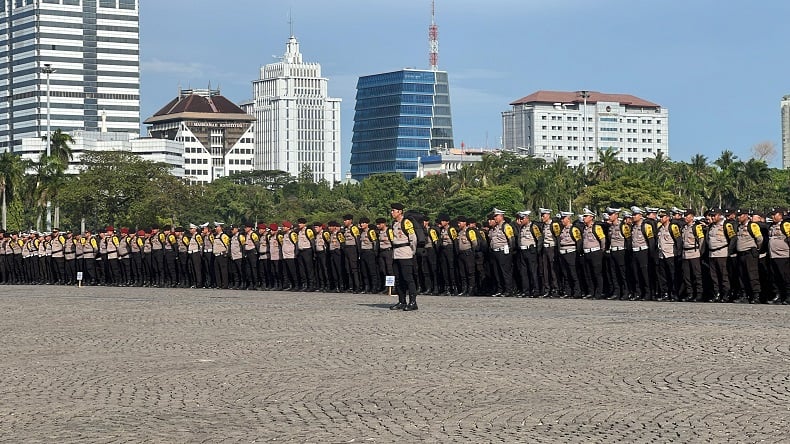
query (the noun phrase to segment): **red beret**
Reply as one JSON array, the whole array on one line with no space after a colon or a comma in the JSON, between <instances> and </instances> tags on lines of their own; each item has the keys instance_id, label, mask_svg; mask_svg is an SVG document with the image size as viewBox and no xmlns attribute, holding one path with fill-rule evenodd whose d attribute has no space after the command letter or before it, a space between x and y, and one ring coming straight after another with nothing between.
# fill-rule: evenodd
<instances>
[{"instance_id":1,"label":"red beret","mask_svg":"<svg viewBox=\"0 0 790 444\"><path fill-rule=\"evenodd\" d=\"M123 233L124 235L129 233L129 229L126 227L122 227L120 231L122 235Z\"/></svg>"},{"instance_id":2,"label":"red beret","mask_svg":"<svg viewBox=\"0 0 790 444\"><path fill-rule=\"evenodd\" d=\"M257 225L257 229L266 229L266 224L262 223L260 223Z\"/></svg>"},{"instance_id":3,"label":"red beret","mask_svg":"<svg viewBox=\"0 0 790 444\"><path fill-rule=\"evenodd\" d=\"M145 231L144 230L141 230L137 231L137 236L141 236L141 237L145 235Z\"/></svg>"},{"instance_id":4,"label":"red beret","mask_svg":"<svg viewBox=\"0 0 790 444\"><path fill-rule=\"evenodd\" d=\"M114 227L112 226L107 226L106 228L106 232L110 232L114 231Z\"/></svg>"},{"instance_id":5,"label":"red beret","mask_svg":"<svg viewBox=\"0 0 790 444\"><path fill-rule=\"evenodd\" d=\"M293 225L292 224L290 221L283 221L282 224L282 226L288 228L292 228Z\"/></svg>"},{"instance_id":6,"label":"red beret","mask_svg":"<svg viewBox=\"0 0 790 444\"><path fill-rule=\"evenodd\" d=\"M272 231L277 231L278 229L278 225L276 223L272 223L269 225L269 229Z\"/></svg>"}]
</instances>

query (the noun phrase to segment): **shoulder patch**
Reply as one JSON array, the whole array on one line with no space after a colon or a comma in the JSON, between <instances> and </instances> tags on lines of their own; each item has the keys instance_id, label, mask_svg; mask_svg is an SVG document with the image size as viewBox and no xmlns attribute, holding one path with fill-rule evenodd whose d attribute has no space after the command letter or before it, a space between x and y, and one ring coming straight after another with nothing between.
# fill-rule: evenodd
<instances>
[{"instance_id":1,"label":"shoulder patch","mask_svg":"<svg viewBox=\"0 0 790 444\"><path fill-rule=\"evenodd\" d=\"M677 224L671 224L670 227L670 232L673 238L677 239L677 238L681 236L681 233L679 228Z\"/></svg>"},{"instance_id":2,"label":"shoulder patch","mask_svg":"<svg viewBox=\"0 0 790 444\"><path fill-rule=\"evenodd\" d=\"M581 231L578 227L574 226L573 226L570 231L572 238L576 241L578 241L582 239L582 235Z\"/></svg>"},{"instance_id":3,"label":"shoulder patch","mask_svg":"<svg viewBox=\"0 0 790 444\"><path fill-rule=\"evenodd\" d=\"M477 239L477 235L475 231L473 230L467 230L467 235L468 239L472 242L475 242Z\"/></svg>"},{"instance_id":4,"label":"shoulder patch","mask_svg":"<svg viewBox=\"0 0 790 444\"><path fill-rule=\"evenodd\" d=\"M594 228L594 232L596 236L599 240L601 240L605 238L605 235L603 229L600 225L595 225Z\"/></svg>"},{"instance_id":5,"label":"shoulder patch","mask_svg":"<svg viewBox=\"0 0 790 444\"><path fill-rule=\"evenodd\" d=\"M762 235L759 225L753 222L749 224L749 229L753 237L758 238L756 237L761 237Z\"/></svg>"},{"instance_id":6,"label":"shoulder patch","mask_svg":"<svg viewBox=\"0 0 790 444\"><path fill-rule=\"evenodd\" d=\"M505 224L504 226L504 230L503 230L507 238L511 238L514 236L514 232L513 227L509 224Z\"/></svg>"},{"instance_id":7,"label":"shoulder patch","mask_svg":"<svg viewBox=\"0 0 790 444\"><path fill-rule=\"evenodd\" d=\"M701 224L698 224L694 226L695 236L699 239L705 238L704 237L704 232L703 228Z\"/></svg>"},{"instance_id":8,"label":"shoulder patch","mask_svg":"<svg viewBox=\"0 0 790 444\"><path fill-rule=\"evenodd\" d=\"M648 224L644 224L644 227L645 237L649 239L654 237L653 229L652 225Z\"/></svg>"}]
</instances>

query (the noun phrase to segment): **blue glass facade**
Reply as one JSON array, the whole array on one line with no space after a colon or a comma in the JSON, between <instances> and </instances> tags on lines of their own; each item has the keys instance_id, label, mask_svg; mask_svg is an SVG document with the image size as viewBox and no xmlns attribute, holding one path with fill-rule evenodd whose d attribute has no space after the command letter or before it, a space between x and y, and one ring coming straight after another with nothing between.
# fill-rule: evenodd
<instances>
[{"instance_id":1,"label":"blue glass facade","mask_svg":"<svg viewBox=\"0 0 790 444\"><path fill-rule=\"evenodd\" d=\"M408 69L362 77L358 80L351 154L351 174L354 179L361 180L372 174L398 172L410 179L416 176L418 165L417 158L428 156L433 147L454 147L447 72Z\"/></svg>"}]
</instances>

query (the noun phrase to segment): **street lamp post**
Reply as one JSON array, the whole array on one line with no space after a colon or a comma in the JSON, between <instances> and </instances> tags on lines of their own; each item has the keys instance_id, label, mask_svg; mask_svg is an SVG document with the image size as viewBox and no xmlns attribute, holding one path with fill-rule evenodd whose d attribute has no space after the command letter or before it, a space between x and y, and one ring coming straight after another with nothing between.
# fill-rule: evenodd
<instances>
[{"instance_id":1,"label":"street lamp post","mask_svg":"<svg viewBox=\"0 0 790 444\"><path fill-rule=\"evenodd\" d=\"M51 122L50 90L50 75L55 72L50 63L45 64L41 70L46 76L46 90L47 112L46 144L46 155L48 159L51 154L51 132L50 128ZM47 231L51 232L52 226L51 201L48 197L46 204L46 221Z\"/></svg>"}]
</instances>

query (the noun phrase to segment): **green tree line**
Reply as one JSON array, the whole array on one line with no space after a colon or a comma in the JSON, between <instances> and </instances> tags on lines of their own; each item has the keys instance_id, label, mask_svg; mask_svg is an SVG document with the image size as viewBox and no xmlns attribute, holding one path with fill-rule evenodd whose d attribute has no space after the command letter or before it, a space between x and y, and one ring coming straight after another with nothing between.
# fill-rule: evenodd
<instances>
[{"instance_id":1,"label":"green tree line","mask_svg":"<svg viewBox=\"0 0 790 444\"><path fill-rule=\"evenodd\" d=\"M79 229L83 218L88 228L99 228L107 224L137 228L149 226L153 223L183 225L217 221L228 223L267 223L306 217L312 222L336 219L347 213L374 218L388 215L389 203L396 201L432 217L440 213L482 218L495 207L514 213L523 209L579 210L585 206L600 211L609 205L626 206L686 207L700 211L714 207L747 207L761 209L790 206L790 171L771 168L762 160L742 160L726 149L715 161L698 154L688 162L673 161L661 155L639 163L626 163L618 159L614 150L599 151L598 161L585 167L572 167L562 158L549 162L539 158L518 156L510 153L486 154L480 162L464 166L456 173L406 180L399 174L378 174L357 183L314 183L309 169L294 177L280 171L252 171L218 179L209 184L190 184L169 174L167 165L149 162L127 152L86 152L81 159L81 174L72 176L63 174L70 151L53 148L51 156L36 163L23 161L17 156L7 153L0 155L0 191L3 197L3 218L9 230L22 230L40 227L46 200L50 199L60 213L60 229Z\"/></svg>"}]
</instances>

